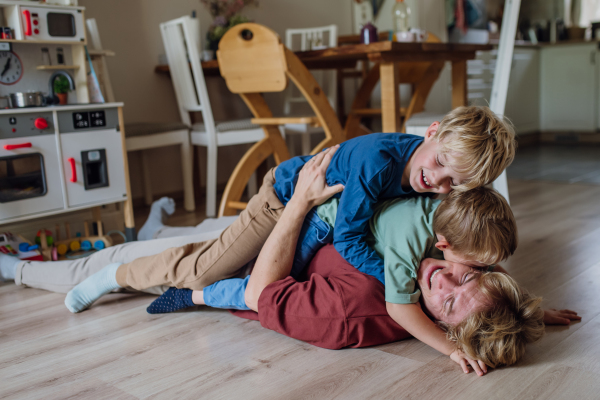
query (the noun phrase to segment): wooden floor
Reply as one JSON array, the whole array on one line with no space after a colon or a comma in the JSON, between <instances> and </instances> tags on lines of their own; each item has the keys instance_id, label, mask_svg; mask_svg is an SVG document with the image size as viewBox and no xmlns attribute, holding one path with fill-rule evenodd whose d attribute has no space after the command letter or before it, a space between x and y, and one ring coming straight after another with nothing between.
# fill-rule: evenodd
<instances>
[{"instance_id":1,"label":"wooden floor","mask_svg":"<svg viewBox=\"0 0 600 400\"><path fill-rule=\"evenodd\" d=\"M473 373L466 375L448 358L414 340L410 340L371 348L335 351L320 349L262 328L258 322L238 319L227 312L200 308L196 311L154 316L144 312L152 296L119 294L106 296L89 310L77 315L70 314L63 305L64 295L39 290L18 288L11 284L0 285L0 399L52 399L57 398L100 399L170 398L259 399L334 398L348 399L383 398L446 399L600 399L600 186L512 180L510 184L511 201L519 224L520 242L518 251L506 265L510 273L533 292L544 296L546 307L568 307L579 312L584 320L569 327L550 327L541 343L529 347L525 358L517 366L495 370L481 379Z\"/></svg>"}]
</instances>

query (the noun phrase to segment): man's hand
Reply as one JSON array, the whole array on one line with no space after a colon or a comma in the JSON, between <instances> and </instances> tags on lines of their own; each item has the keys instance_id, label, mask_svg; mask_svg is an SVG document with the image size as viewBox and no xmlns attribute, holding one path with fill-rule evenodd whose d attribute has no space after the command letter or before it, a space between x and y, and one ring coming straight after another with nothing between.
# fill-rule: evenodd
<instances>
[{"instance_id":1,"label":"man's hand","mask_svg":"<svg viewBox=\"0 0 600 400\"><path fill-rule=\"evenodd\" d=\"M449 356L453 361L459 364L465 373L470 373L469 366L471 366L478 376L482 376L487 373L487 368L486 364L479 360L474 360L470 359L461 351L457 349Z\"/></svg>"},{"instance_id":2,"label":"man's hand","mask_svg":"<svg viewBox=\"0 0 600 400\"><path fill-rule=\"evenodd\" d=\"M576 312L566 309L560 310L552 309L544 310L544 324L549 325L569 325L571 321L577 321L581 320L581 316L578 316Z\"/></svg>"},{"instance_id":3,"label":"man's hand","mask_svg":"<svg viewBox=\"0 0 600 400\"><path fill-rule=\"evenodd\" d=\"M345 187L341 184L329 187L326 180L326 172L333 155L340 146L336 145L316 155L305 164L299 174L299 177L295 187L294 193L288 205L305 206L307 211L314 207L323 203L332 196L342 191Z\"/></svg>"}]
</instances>

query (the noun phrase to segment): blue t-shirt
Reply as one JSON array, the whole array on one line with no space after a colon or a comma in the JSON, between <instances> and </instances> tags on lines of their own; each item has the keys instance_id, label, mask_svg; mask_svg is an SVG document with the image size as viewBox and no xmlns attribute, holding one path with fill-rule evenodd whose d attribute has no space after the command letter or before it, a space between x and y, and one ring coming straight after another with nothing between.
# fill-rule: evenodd
<instances>
[{"instance_id":1,"label":"blue t-shirt","mask_svg":"<svg viewBox=\"0 0 600 400\"><path fill-rule=\"evenodd\" d=\"M367 245L365 238L368 231L368 221L372 217L374 206L377 201L406 195L413 192L412 187L405 191L401 185L402 174L411 155L423 141L423 137L398 133L376 133L355 138L342 143L332 158L326 174L327 185L343 184L345 188L342 193L334 196L340 200L333 236L334 247L345 260L363 272L372 275L382 274L384 268L383 261L375 251ZM284 205L291 199L301 168L313 156L299 156L281 163L276 169L274 189Z\"/></svg>"}]
</instances>

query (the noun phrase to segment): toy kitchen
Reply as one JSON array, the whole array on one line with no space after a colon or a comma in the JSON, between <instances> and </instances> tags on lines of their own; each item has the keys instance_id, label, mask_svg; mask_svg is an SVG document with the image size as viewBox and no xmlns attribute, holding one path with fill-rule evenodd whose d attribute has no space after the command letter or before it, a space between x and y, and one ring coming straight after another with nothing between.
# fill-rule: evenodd
<instances>
[{"instance_id":1,"label":"toy kitchen","mask_svg":"<svg viewBox=\"0 0 600 400\"><path fill-rule=\"evenodd\" d=\"M90 62L87 57L84 7L78 7L75 0L57 0L45 2L0 0L0 126L0 225L87 208L120 202L124 203L125 224L127 240L135 240L135 231L133 219L121 103L91 103L87 69ZM70 90L66 103L59 100L56 91L61 89L57 81Z\"/></svg>"}]
</instances>

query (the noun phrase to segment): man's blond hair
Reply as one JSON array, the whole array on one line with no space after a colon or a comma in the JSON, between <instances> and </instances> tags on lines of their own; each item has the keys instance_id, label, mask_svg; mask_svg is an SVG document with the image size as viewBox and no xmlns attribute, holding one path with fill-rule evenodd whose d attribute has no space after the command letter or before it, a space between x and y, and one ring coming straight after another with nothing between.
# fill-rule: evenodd
<instances>
[{"instance_id":1,"label":"man's blond hair","mask_svg":"<svg viewBox=\"0 0 600 400\"><path fill-rule=\"evenodd\" d=\"M518 242L517 228L515 219L511 209L504 197L494 190L483 187L479 187L466 192L452 191L439 205L434 214L433 229L436 234L442 234L451 246L452 250L467 259L474 260L487 264L493 264L506 259L515 252Z\"/></svg>"},{"instance_id":2,"label":"man's blond hair","mask_svg":"<svg viewBox=\"0 0 600 400\"><path fill-rule=\"evenodd\" d=\"M527 344L538 341L544 334L544 313L540 306L542 298L531 295L519 286L515 280L506 274L497 272L482 273L478 282L481 292L488 298L491 305L485 310L473 313L455 326L441 325L446 330L448 338L455 343L458 348L471 358L480 360L490 367L507 366L514 364L523 356Z\"/></svg>"},{"instance_id":3,"label":"man's blond hair","mask_svg":"<svg viewBox=\"0 0 600 400\"><path fill-rule=\"evenodd\" d=\"M499 117L487 107L479 106L463 107L455 109L446 115L442 120L434 137L441 145L441 152L452 157L448 162L456 172L468 174L471 178L452 189L464 191L491 183L512 163L515 155L516 147L515 132L511 122L506 118Z\"/></svg>"}]
</instances>

